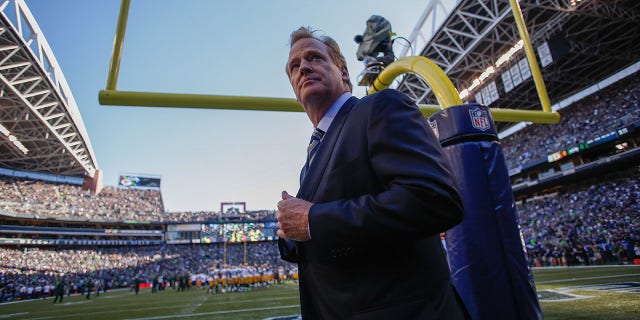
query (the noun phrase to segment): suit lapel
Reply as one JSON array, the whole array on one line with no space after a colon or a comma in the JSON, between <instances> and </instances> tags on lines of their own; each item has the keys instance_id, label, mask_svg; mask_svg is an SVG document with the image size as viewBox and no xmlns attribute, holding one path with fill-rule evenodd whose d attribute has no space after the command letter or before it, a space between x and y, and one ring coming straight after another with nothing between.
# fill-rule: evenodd
<instances>
[{"instance_id":1,"label":"suit lapel","mask_svg":"<svg viewBox=\"0 0 640 320\"><path fill-rule=\"evenodd\" d=\"M322 141L319 146L314 160L308 170L303 181L301 181L301 185L297 197L303 199L310 201L314 199L318 186L325 171L329 160L334 149L337 140L340 135L341 131L351 109L359 99L355 97L350 97L345 103L337 114L327 131Z\"/></svg>"}]
</instances>

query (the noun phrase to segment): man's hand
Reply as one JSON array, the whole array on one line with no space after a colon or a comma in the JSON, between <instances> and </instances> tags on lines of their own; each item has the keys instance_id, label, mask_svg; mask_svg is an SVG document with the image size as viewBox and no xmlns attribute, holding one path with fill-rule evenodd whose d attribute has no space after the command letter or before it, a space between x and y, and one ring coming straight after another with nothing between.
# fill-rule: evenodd
<instances>
[{"instance_id":1,"label":"man's hand","mask_svg":"<svg viewBox=\"0 0 640 320\"><path fill-rule=\"evenodd\" d=\"M308 219L310 207L314 204L307 201L293 197L283 190L282 195L282 200L278 202L277 206L278 210L276 214L279 228L277 232L278 237L301 241L305 241L310 240Z\"/></svg>"}]
</instances>

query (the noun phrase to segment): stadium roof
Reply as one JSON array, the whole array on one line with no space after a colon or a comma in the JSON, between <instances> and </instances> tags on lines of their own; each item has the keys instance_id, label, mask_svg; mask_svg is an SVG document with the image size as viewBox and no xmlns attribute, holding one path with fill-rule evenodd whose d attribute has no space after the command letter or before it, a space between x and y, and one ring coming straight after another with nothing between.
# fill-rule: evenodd
<instances>
[{"instance_id":1,"label":"stadium roof","mask_svg":"<svg viewBox=\"0 0 640 320\"><path fill-rule=\"evenodd\" d=\"M549 64L542 68L542 74L552 104L558 103L573 94L594 84L640 60L640 0L520 0L520 4L534 50L538 51L538 60L546 59ZM494 71L462 100L469 103L484 98L483 103L493 108L504 108L542 110L532 76L515 86L515 79L509 86L511 70L518 69L518 63L526 58L524 50L517 51L508 62L496 68L496 61L513 47L520 39L513 14L508 0L460 0L448 15L439 29L433 33L420 53L440 66L460 91L473 86L473 81L490 67L495 67ZM438 104L437 100L424 81L414 75L408 75L399 82L398 89L415 99L417 103ZM411 38L413 42L421 36L422 29L431 27L421 19ZM546 45L551 55L542 56L540 47ZM499 132L507 127L510 123L498 123ZM495 83L493 98L490 91L492 82Z\"/></svg>"},{"instance_id":2,"label":"stadium roof","mask_svg":"<svg viewBox=\"0 0 640 320\"><path fill-rule=\"evenodd\" d=\"M22 1L4 1L0 7L0 168L23 171L76 177L93 176L98 166L84 125L71 91L49 46L30 11Z\"/></svg>"}]
</instances>

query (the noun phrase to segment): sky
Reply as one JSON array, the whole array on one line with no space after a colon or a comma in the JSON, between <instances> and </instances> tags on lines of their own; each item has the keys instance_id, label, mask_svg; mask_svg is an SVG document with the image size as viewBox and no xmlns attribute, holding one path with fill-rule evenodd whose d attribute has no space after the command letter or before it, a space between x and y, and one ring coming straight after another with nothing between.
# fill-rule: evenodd
<instances>
[{"instance_id":1,"label":"sky","mask_svg":"<svg viewBox=\"0 0 640 320\"><path fill-rule=\"evenodd\" d=\"M145 107L100 106L97 93L105 87L121 0L25 0L49 43L72 91L89 136L105 186L116 186L120 174L129 173L162 177L161 190L166 212L219 211L221 202L246 202L247 210L274 210L283 190L295 195L299 187L299 171L304 162L308 140L313 128L305 113ZM117 86L117 90L295 98L283 68L288 56L289 33L301 26L310 26L337 40L347 60L355 96L362 97L365 93L365 87L358 87L356 79L364 65L356 59L357 44L353 40L354 35L364 33L366 20L373 14L382 15L390 21L395 34L408 38L429 1L425 0L367 1L332 0L323 1L287 0L258 1L238 0L231 1L197 0L170 1L166 0L132 0ZM394 46L397 55L402 47Z\"/></svg>"}]
</instances>

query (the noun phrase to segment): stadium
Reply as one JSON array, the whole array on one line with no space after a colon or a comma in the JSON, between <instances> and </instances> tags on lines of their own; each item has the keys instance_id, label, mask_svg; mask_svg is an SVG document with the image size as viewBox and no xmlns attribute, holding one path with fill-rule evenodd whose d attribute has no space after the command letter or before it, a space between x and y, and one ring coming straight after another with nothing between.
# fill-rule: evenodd
<instances>
[{"instance_id":1,"label":"stadium","mask_svg":"<svg viewBox=\"0 0 640 320\"><path fill-rule=\"evenodd\" d=\"M274 209L247 210L244 202L221 202L219 210L172 212L165 209L161 176L135 173L121 174L117 186L106 186L70 83L65 79L54 53L24 0L3 1L0 31L0 137L0 317L10 319L72 319L76 318L117 319L217 318L224 319L295 319L300 312L297 284L297 266L279 259ZM553 111L561 115L557 124L523 120L495 121L517 210L528 265L533 271L538 300L546 319L635 319L640 311L640 79L640 3L634 0L523 0L519 3ZM404 39L412 46L393 46L396 59L415 55L425 57L441 68L456 87L464 103L479 103L490 108L530 111L542 109L535 73L522 45L509 1L460 0L449 3L431 0L423 11L412 34ZM441 103L429 83L418 75L409 73L395 79L392 85L422 106ZM53 304L57 283L63 283L64 299Z\"/></svg>"}]
</instances>

